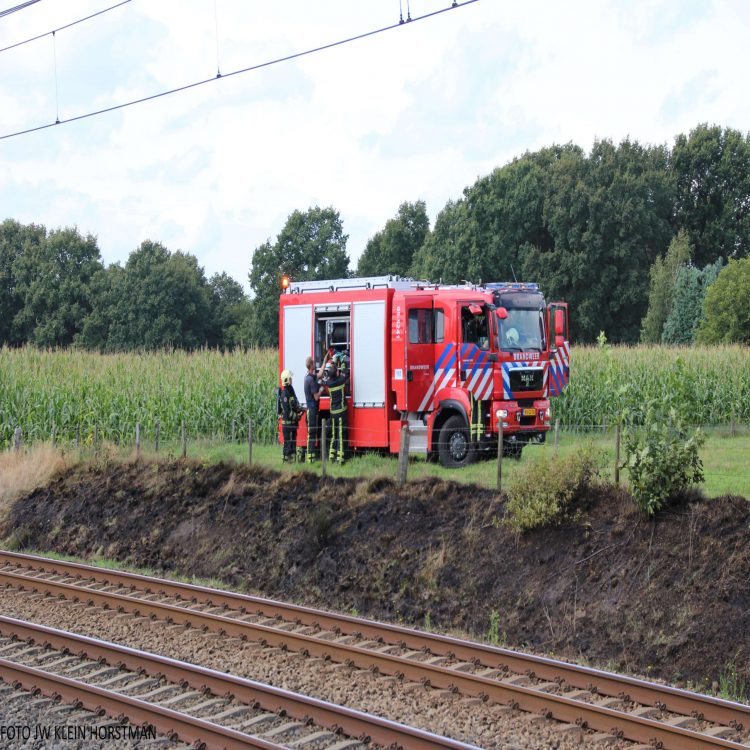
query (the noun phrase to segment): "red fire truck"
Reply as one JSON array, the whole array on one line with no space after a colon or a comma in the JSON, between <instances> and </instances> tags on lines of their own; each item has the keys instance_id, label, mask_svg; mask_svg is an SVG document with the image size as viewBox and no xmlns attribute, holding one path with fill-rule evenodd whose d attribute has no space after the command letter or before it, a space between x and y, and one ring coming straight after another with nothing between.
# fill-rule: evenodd
<instances>
[{"instance_id":1,"label":"red fire truck","mask_svg":"<svg viewBox=\"0 0 750 750\"><path fill-rule=\"evenodd\" d=\"M294 373L300 398L306 356L313 355L317 369L330 349L349 355L350 381L348 392L349 446L353 449L399 452L401 426L410 427L410 452L437 456L445 467L466 466L484 452L496 451L499 426L502 422L504 452L517 458L526 444L544 441L550 426L550 396L559 395L569 378L568 312L566 302L547 303L536 284L505 283L442 285L391 276L299 282L287 281L280 299L280 372L288 368ZM303 418L298 435L298 445L306 445L306 426ZM320 417L328 416L328 398L320 399Z\"/></svg>"}]
</instances>

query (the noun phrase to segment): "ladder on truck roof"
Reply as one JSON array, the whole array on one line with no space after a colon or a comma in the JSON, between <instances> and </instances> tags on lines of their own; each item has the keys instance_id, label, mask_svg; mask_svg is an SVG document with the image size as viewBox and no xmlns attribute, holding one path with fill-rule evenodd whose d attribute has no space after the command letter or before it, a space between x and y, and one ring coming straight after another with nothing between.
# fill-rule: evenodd
<instances>
[{"instance_id":1,"label":"ladder on truck roof","mask_svg":"<svg viewBox=\"0 0 750 750\"><path fill-rule=\"evenodd\" d=\"M418 284L424 284L410 278L403 278L397 275L387 275L383 276L361 277L327 280L321 280L290 282L289 286L285 292L289 294L319 292L334 292L346 290L364 290L389 288L403 290L416 288Z\"/></svg>"},{"instance_id":2,"label":"ladder on truck roof","mask_svg":"<svg viewBox=\"0 0 750 750\"><path fill-rule=\"evenodd\" d=\"M539 290L538 284L532 283L504 282L496 282L480 284L465 281L461 284L444 284L393 275L359 277L325 280L319 280L291 282L286 290L286 294L297 294L319 292L330 292L392 288L398 290L420 289L453 290L466 289L476 291L486 290L503 292L512 291L535 292Z\"/></svg>"}]
</instances>

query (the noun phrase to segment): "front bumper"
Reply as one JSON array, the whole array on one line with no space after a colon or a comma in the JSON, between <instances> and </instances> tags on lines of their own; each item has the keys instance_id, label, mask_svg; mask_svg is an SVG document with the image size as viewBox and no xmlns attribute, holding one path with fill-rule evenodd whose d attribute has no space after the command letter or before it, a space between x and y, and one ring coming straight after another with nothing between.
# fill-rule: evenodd
<instances>
[{"instance_id":1,"label":"front bumper","mask_svg":"<svg viewBox=\"0 0 750 750\"><path fill-rule=\"evenodd\" d=\"M544 433L550 429L550 403L548 399L535 399L531 405L527 402L522 405L515 401L492 401L491 417L492 433L498 433L501 422L504 436L528 437Z\"/></svg>"}]
</instances>

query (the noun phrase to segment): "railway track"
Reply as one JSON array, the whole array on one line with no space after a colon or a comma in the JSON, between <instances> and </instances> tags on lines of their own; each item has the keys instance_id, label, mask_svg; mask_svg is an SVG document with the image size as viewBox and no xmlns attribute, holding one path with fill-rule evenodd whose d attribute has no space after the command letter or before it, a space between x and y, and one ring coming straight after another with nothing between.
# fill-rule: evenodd
<instances>
[{"instance_id":1,"label":"railway track","mask_svg":"<svg viewBox=\"0 0 750 750\"><path fill-rule=\"evenodd\" d=\"M0 552L0 584L184 626L199 628L331 660L518 708L571 724L663 749L732 748L750 748L750 707L730 701L542 657L405 628L239 594L123 572L9 552Z\"/></svg>"},{"instance_id":2,"label":"railway track","mask_svg":"<svg viewBox=\"0 0 750 750\"><path fill-rule=\"evenodd\" d=\"M376 746L425 750L477 750L472 746L367 714L242 678L158 655L0 615L0 675L4 681L22 689L58 698L93 711L127 717L133 725L148 725L173 738L207 748L281 750L285 748L325 750L357 750Z\"/></svg>"}]
</instances>

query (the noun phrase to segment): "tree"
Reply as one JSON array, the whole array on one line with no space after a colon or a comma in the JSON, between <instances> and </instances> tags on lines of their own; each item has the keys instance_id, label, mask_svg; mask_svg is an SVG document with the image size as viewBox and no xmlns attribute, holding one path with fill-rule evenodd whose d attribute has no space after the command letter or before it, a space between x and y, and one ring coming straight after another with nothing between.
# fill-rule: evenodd
<instances>
[{"instance_id":1,"label":"tree","mask_svg":"<svg viewBox=\"0 0 750 750\"><path fill-rule=\"evenodd\" d=\"M411 273L414 277L449 283L457 283L469 277L469 250L471 243L469 232L469 226L471 219L466 202L461 200L455 202L449 201L436 219L434 230L428 233L422 246L415 253Z\"/></svg>"},{"instance_id":2,"label":"tree","mask_svg":"<svg viewBox=\"0 0 750 750\"><path fill-rule=\"evenodd\" d=\"M750 253L750 134L745 135L733 129L701 124L686 136L682 134L676 137L670 160L671 172L676 185L675 213L678 225L687 230L695 250L694 261L698 267L712 262L717 258L742 257Z\"/></svg>"},{"instance_id":3,"label":"tree","mask_svg":"<svg viewBox=\"0 0 750 750\"><path fill-rule=\"evenodd\" d=\"M692 250L687 232L680 230L670 243L665 258L659 255L651 266L648 308L641 325L641 341L645 343L659 343L662 339L662 334L664 326L671 309L675 284L679 270L691 260Z\"/></svg>"},{"instance_id":4,"label":"tree","mask_svg":"<svg viewBox=\"0 0 750 750\"><path fill-rule=\"evenodd\" d=\"M691 264L681 265L678 270L673 288L671 309L664 324L661 341L666 344L691 345L694 341L697 330L703 319L704 301L707 290L716 279L724 262L719 258L715 263L707 266L702 270L695 267Z\"/></svg>"},{"instance_id":5,"label":"tree","mask_svg":"<svg viewBox=\"0 0 750 750\"><path fill-rule=\"evenodd\" d=\"M719 343L737 343L750 344L750 257L738 260L730 259L728 265L721 270L716 280L707 290L704 306L705 317L698 330L697 339L700 343L714 344Z\"/></svg>"},{"instance_id":6,"label":"tree","mask_svg":"<svg viewBox=\"0 0 750 750\"><path fill-rule=\"evenodd\" d=\"M203 271L194 256L178 251L172 253L159 243L144 241L139 248L131 253L124 268L110 267L106 275L97 277L97 311L86 323L79 343L109 351L140 349L150 350L169 347L196 348L207 343L211 328L210 290Z\"/></svg>"},{"instance_id":7,"label":"tree","mask_svg":"<svg viewBox=\"0 0 750 750\"><path fill-rule=\"evenodd\" d=\"M256 248L253 254L249 279L254 295L250 325L251 342L260 346L277 346L280 285L281 276L285 274L296 281L337 278L345 278L348 274L349 259L346 253L346 244L348 237L344 232L339 212L331 207L323 208L316 206L304 212L296 210L290 215L274 243L269 240Z\"/></svg>"},{"instance_id":8,"label":"tree","mask_svg":"<svg viewBox=\"0 0 750 750\"><path fill-rule=\"evenodd\" d=\"M608 141L596 141L588 159L570 149L551 164L544 207L544 222L551 239L551 249L535 244L526 252L523 265L524 278L541 283L549 298L564 299L571 303L574 338L592 342L603 329L612 341L633 342L638 340L641 320L646 311L648 270L660 252L664 252L673 233L672 222L673 190L667 171L667 151L665 147L646 147L626 139L617 146Z\"/></svg>"},{"instance_id":9,"label":"tree","mask_svg":"<svg viewBox=\"0 0 750 750\"><path fill-rule=\"evenodd\" d=\"M14 336L12 332L12 323L22 308L23 302L18 292L15 265L24 252L32 252L32 248L40 246L46 239L46 227L32 224L24 226L11 218L0 223L0 345L5 344L15 345L23 343L22 331Z\"/></svg>"},{"instance_id":10,"label":"tree","mask_svg":"<svg viewBox=\"0 0 750 750\"><path fill-rule=\"evenodd\" d=\"M11 336L17 341L26 341L45 347L70 345L80 331L86 316L91 311L90 286L93 276L103 267L95 236L81 236L76 227L52 230L43 242L28 241L24 243L23 251L14 261L15 292L21 305L13 320ZM30 234L40 237L39 233L32 230Z\"/></svg>"},{"instance_id":11,"label":"tree","mask_svg":"<svg viewBox=\"0 0 750 750\"><path fill-rule=\"evenodd\" d=\"M218 273L213 275L209 281L210 297L211 306L209 343L211 347L231 348L240 343L235 337L237 333L237 328L248 315L249 302L241 285L226 273Z\"/></svg>"},{"instance_id":12,"label":"tree","mask_svg":"<svg viewBox=\"0 0 750 750\"><path fill-rule=\"evenodd\" d=\"M533 246L549 251L553 244L544 220L544 209L550 170L555 162L568 152L583 153L572 146L555 146L533 153L528 153L478 180L464 191L463 199L449 202L437 217L434 230L428 234L422 247L415 255L412 273L422 278L457 283L465 279L491 281L512 279L515 270L518 274L527 249Z\"/></svg>"},{"instance_id":13,"label":"tree","mask_svg":"<svg viewBox=\"0 0 750 750\"><path fill-rule=\"evenodd\" d=\"M418 201L414 203L404 202L399 207L397 216L387 221L384 229L374 235L369 241L359 261L357 271L357 276L374 276L392 274L406 276L411 268L415 252L421 247L429 230L429 219L426 212L426 205L424 201Z\"/></svg>"}]
</instances>

